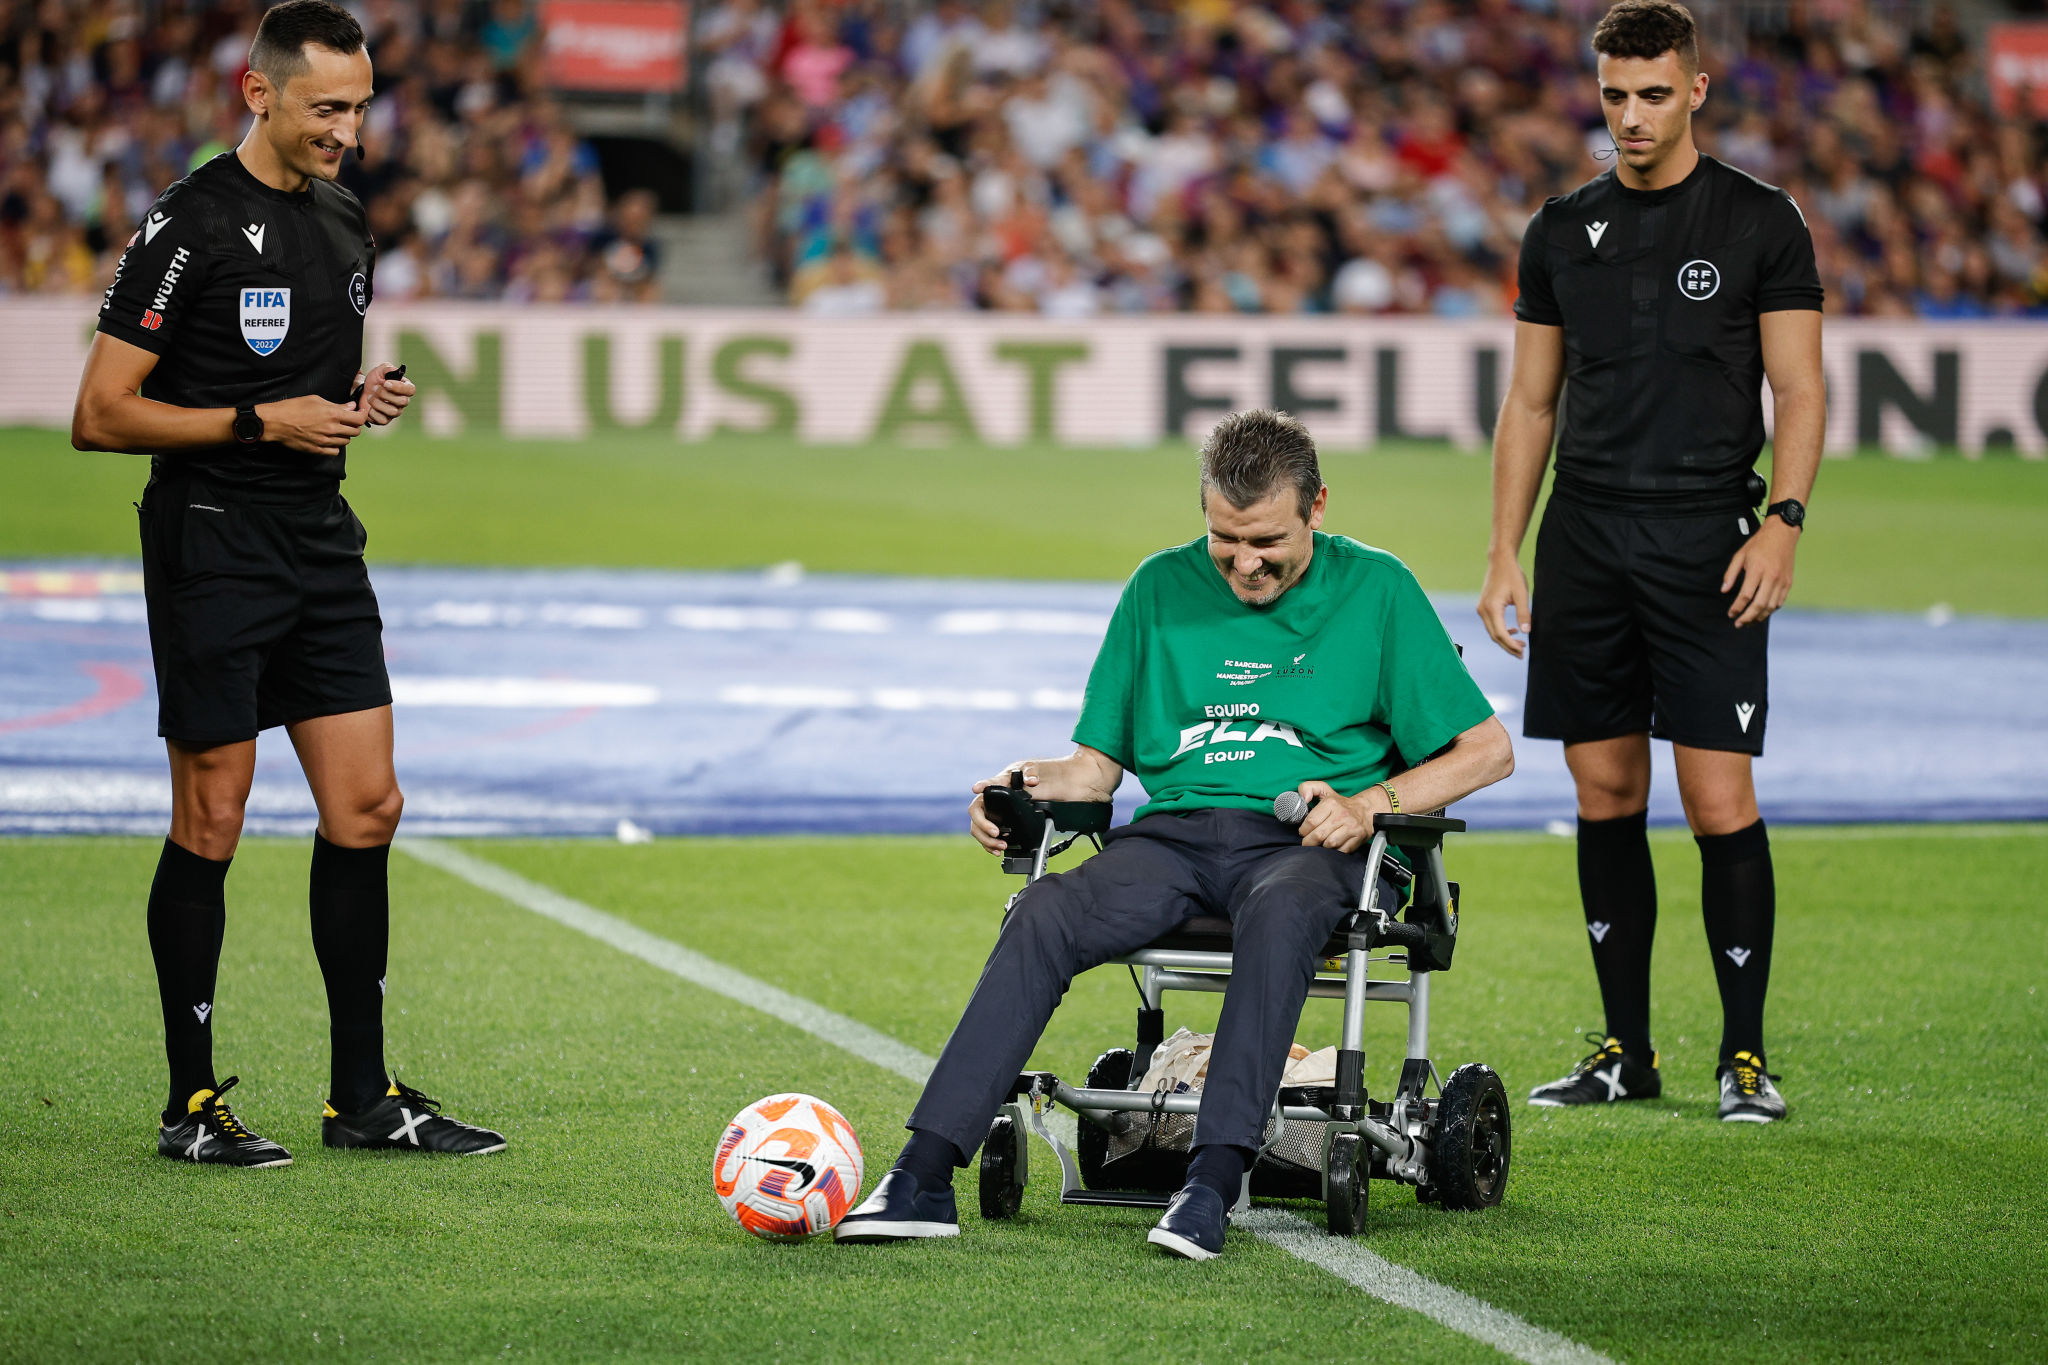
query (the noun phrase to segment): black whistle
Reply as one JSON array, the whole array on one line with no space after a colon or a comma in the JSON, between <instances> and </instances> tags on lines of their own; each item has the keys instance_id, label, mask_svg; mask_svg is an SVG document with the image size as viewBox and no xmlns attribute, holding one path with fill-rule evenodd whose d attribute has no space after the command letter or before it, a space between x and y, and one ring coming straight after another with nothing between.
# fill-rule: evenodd
<instances>
[{"instance_id":1,"label":"black whistle","mask_svg":"<svg viewBox=\"0 0 2048 1365\"><path fill-rule=\"evenodd\" d=\"M347 402L351 406L357 403L361 398L367 384L367 377L363 383L359 384L352 390ZM386 383L403 379L407 367L402 364L384 377Z\"/></svg>"}]
</instances>

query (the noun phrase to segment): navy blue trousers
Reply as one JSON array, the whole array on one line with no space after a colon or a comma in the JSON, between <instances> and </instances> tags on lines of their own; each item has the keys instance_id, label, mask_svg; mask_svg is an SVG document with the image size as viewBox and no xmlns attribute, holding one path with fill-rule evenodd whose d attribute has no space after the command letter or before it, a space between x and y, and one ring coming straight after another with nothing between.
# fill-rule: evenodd
<instances>
[{"instance_id":1,"label":"navy blue trousers","mask_svg":"<svg viewBox=\"0 0 2048 1365\"><path fill-rule=\"evenodd\" d=\"M906 1126L946 1138L965 1156L976 1151L1074 975L1143 946L1197 914L1225 915L1233 924L1234 964L1211 1055L1193 1143L1259 1148L1321 950L1336 925L1360 903L1366 856L1301 846L1298 833L1266 813L1211 808L1186 814L1156 814L1108 833L1103 851L1072 870L1043 877L1026 890L1006 919L981 977Z\"/></svg>"}]
</instances>

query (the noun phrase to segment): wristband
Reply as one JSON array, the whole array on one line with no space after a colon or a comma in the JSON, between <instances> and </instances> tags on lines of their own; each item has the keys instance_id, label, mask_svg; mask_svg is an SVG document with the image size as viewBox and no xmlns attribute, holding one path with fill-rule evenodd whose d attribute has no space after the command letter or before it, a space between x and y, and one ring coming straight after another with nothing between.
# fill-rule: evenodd
<instances>
[{"instance_id":1,"label":"wristband","mask_svg":"<svg viewBox=\"0 0 2048 1365\"><path fill-rule=\"evenodd\" d=\"M1398 813L1402 807L1398 794L1389 781L1383 781L1377 784L1386 794L1390 805L1391 813Z\"/></svg>"}]
</instances>

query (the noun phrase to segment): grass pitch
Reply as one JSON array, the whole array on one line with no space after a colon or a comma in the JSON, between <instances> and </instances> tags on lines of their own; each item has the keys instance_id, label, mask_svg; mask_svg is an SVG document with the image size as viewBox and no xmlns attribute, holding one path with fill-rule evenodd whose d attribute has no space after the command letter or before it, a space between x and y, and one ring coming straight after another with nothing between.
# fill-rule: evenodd
<instances>
[{"instance_id":1,"label":"grass pitch","mask_svg":"<svg viewBox=\"0 0 2048 1365\"><path fill-rule=\"evenodd\" d=\"M357 444L345 490L369 527L372 563L745 567L795 559L816 570L1111 581L1124 579L1143 555L1201 532L1190 448L1141 450L817 448L739 438L686 446L642 436L589 444L390 436ZM2013 459L1907 461L1868 456L1824 465L1798 567L1794 605L1919 611L1943 602L1960 611L2031 617L2047 612L2048 463ZM1478 592L1490 517L1488 459L1429 445L1325 455L1332 500L1327 527L1397 552L1433 592ZM132 502L147 477L139 457L74 452L60 433L0 430L0 555L136 555Z\"/></svg>"},{"instance_id":2,"label":"grass pitch","mask_svg":"<svg viewBox=\"0 0 2048 1365\"><path fill-rule=\"evenodd\" d=\"M726 1219L709 1190L709 1156L725 1118L762 1093L797 1087L840 1104L864 1137L871 1179L892 1155L913 1089L899 1078L404 857L395 858L390 1057L402 1073L513 1140L503 1157L428 1161L321 1150L316 1129L325 1071L324 1006L305 931L303 844L247 843L234 871L215 1043L242 1115L297 1154L286 1170L237 1172L183 1168L153 1155L161 1067L155 990L139 914L156 847L139 839L0 842L0 1359L386 1359L1278 1359L1345 1355L1459 1361L1499 1357L1417 1315L1389 1307L1241 1232L1216 1264L1170 1263L1142 1244L1146 1213L1059 1208L1041 1161L1019 1221L985 1226L962 1179L964 1236L951 1244L869 1249L759 1244ZM1516 1168L1502 1208L1451 1215L1377 1184L1368 1243L1385 1256L1625 1361L2042 1359L2048 1299L2037 1270L2044 1236L2044 944L2031 903L2048 865L2048 839L2027 828L1962 839L1939 830L1800 830L1777 836L1781 912L1769 1033L1794 1115L1766 1129L1715 1122L1712 1073L1719 1018L1697 912L1697 859L1684 836L1653 835L1664 907L1656 980L1666 1099L1591 1113L1516 1109ZM1010 882L964 838L470 844L483 856L936 1053L970 987ZM1488 1060L1518 1093L1577 1059L1573 1026L1598 1019L1565 840L1458 838L1450 861L1465 890L1467 940L1434 997L1438 1061ZM1034 1062L1072 1075L1132 1029L1129 981L1107 969L1078 980ZM1390 1082L1400 1011L1385 1010L1368 1041L1375 1084ZM1315 1004L1303 1040L1334 1036L1335 1004ZM1170 997L1171 1022L1204 1025L1203 999Z\"/></svg>"},{"instance_id":3,"label":"grass pitch","mask_svg":"<svg viewBox=\"0 0 2048 1365\"><path fill-rule=\"evenodd\" d=\"M726 1118L762 1093L806 1089L840 1104L865 1138L871 1179L893 1155L913 1087L791 1027L705 992L405 857L397 857L389 1056L404 1076L513 1140L503 1157L425 1162L318 1147L326 1014L305 928L303 843L252 840L236 860L215 1042L239 1112L298 1155L290 1169L244 1173L181 1167L154 1156L161 1032L141 909L157 846L142 840L0 840L0 1360L641 1359L1226 1361L1351 1356L1477 1362L1495 1353L1239 1233L1214 1265L1167 1262L1141 1243L1149 1214L1058 1207L1041 1150L1022 1218L983 1226L967 1173L958 1243L862 1249L756 1243L726 1218L710 1192L709 1157ZM2048 1360L2042 983L2048 950L2033 909L2048 860L2042 832L1925 829L1776 831L1781 911L1769 1028L1793 1117L1763 1130L1714 1121L1718 1010L1697 909L1697 860L1684 834L1653 833L1665 907L1655 980L1666 1098L1592 1113L1516 1109L1516 1167L1505 1205L1480 1215L1450 1215L1377 1184L1368 1242L1384 1256L1625 1361ZM794 559L821 570L1117 580L1145 553L1198 533L1189 451L808 451L750 442L684 447L643 439L587 446L394 438L364 443L348 486L382 562L740 567ZM1012 884L961 838L473 844L476 853L935 1053L959 1013ZM1824 467L1793 600L1800 605L2042 615L2048 464L1862 459ZM1438 1063L1491 1062L1517 1095L1582 1055L1575 1028L1599 1022L1567 840L1456 839L1451 871L1465 886L1467 941L1434 995ZM1488 518L1485 459L1420 448L1327 457L1335 529L1388 546L1437 591L1475 591ZM0 556L132 556L139 459L74 453L57 433L0 431ZM1078 980L1035 1061L1071 1077L1132 1032L1130 983L1108 969ZM1401 1013L1384 1010L1367 1036L1373 1084L1390 1085ZM1211 1026L1213 999L1172 997L1170 1025ZM1316 1046L1334 1037L1336 1005L1313 1003L1301 1037Z\"/></svg>"}]
</instances>

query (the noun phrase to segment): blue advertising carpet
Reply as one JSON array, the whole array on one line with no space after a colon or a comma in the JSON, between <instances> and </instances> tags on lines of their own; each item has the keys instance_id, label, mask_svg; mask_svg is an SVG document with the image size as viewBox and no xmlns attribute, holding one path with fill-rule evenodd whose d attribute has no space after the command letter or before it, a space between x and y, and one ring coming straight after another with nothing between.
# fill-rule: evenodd
<instances>
[{"instance_id":1,"label":"blue advertising carpet","mask_svg":"<svg viewBox=\"0 0 2048 1365\"><path fill-rule=\"evenodd\" d=\"M951 832L962 828L968 783L1019 757L1062 753L1117 585L810 575L793 565L752 573L385 568L375 571L397 704L398 761L409 831L424 834L615 835L623 820L652 833ZM2048 819L2048 622L1790 610L1774 619L1768 753L1757 771L1764 814L1775 823ZM131 563L0 563L0 833L162 832L169 808L139 574ZM1571 785L1556 743L1518 740L1516 775L1458 806L1473 828L1542 828L1573 817ZM249 832L296 833L310 828L313 810L287 741L279 731L262 737ZM1518 736L1524 667L1487 643L1468 598L1438 597L1437 606L1482 687ZM1667 754L1659 753L1652 820L1681 820ZM1118 801L1125 817L1141 798L1130 781Z\"/></svg>"}]
</instances>

